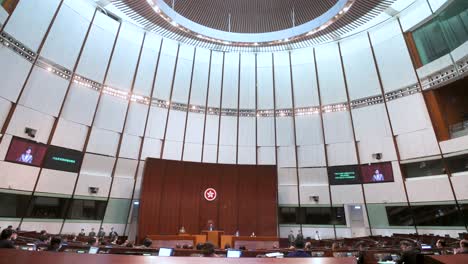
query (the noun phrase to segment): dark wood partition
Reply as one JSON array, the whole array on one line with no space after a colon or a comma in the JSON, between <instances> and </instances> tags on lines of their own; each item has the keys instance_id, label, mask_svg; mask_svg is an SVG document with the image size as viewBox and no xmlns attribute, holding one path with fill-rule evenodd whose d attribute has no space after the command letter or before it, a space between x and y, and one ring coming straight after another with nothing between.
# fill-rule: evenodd
<instances>
[{"instance_id":1,"label":"dark wood partition","mask_svg":"<svg viewBox=\"0 0 468 264\"><path fill-rule=\"evenodd\" d=\"M172 235L177 233L182 224L189 234L199 234L206 226L208 220L213 220L217 229L224 230L226 234L232 234L238 229L242 235L249 235L253 232L260 236L277 236L277 166L247 165L210 164L155 159L146 159L141 195L139 217L139 227L138 234L140 239L149 234L160 235ZM204 191L211 187L217 191L217 198L213 201L207 201L204 197Z\"/></svg>"}]
</instances>

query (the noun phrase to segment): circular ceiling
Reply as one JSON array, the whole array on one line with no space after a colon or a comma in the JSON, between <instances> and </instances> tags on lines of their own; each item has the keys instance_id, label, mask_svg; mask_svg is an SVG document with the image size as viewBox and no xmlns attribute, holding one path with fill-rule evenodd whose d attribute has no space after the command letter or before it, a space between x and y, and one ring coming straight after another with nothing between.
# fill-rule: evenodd
<instances>
[{"instance_id":1,"label":"circular ceiling","mask_svg":"<svg viewBox=\"0 0 468 264\"><path fill-rule=\"evenodd\" d=\"M234 50L248 48L258 50L266 48L270 50L278 50L291 49L309 46L338 38L360 27L386 10L395 0L109 0L121 11L148 30L184 43L217 50Z\"/></svg>"}]
</instances>

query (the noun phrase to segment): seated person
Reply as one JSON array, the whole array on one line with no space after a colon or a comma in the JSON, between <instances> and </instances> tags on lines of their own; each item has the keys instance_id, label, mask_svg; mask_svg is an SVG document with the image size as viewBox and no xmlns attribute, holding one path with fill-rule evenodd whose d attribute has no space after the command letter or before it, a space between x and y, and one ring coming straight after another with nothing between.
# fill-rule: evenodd
<instances>
[{"instance_id":1,"label":"seated person","mask_svg":"<svg viewBox=\"0 0 468 264\"><path fill-rule=\"evenodd\" d=\"M46 230L41 230L40 233L39 237L39 241L44 242L42 243L46 243L49 238L49 237Z\"/></svg>"},{"instance_id":2,"label":"seated person","mask_svg":"<svg viewBox=\"0 0 468 264\"><path fill-rule=\"evenodd\" d=\"M400 264L417 264L417 256L419 252L419 251L416 250L410 242L406 241L402 241L400 244L401 251L400 255L400 259L395 263Z\"/></svg>"},{"instance_id":3,"label":"seated person","mask_svg":"<svg viewBox=\"0 0 468 264\"><path fill-rule=\"evenodd\" d=\"M101 226L100 230L97 235L100 239L101 238L105 237L105 233L103 228Z\"/></svg>"},{"instance_id":4,"label":"seated person","mask_svg":"<svg viewBox=\"0 0 468 264\"><path fill-rule=\"evenodd\" d=\"M0 237L0 248L15 248L14 243L14 242L12 239L12 238L14 231L11 229L7 229L9 228L2 230Z\"/></svg>"},{"instance_id":5,"label":"seated person","mask_svg":"<svg viewBox=\"0 0 468 264\"><path fill-rule=\"evenodd\" d=\"M82 228L79 234L77 235L81 237L86 236L86 235L83 228Z\"/></svg>"},{"instance_id":6,"label":"seated person","mask_svg":"<svg viewBox=\"0 0 468 264\"><path fill-rule=\"evenodd\" d=\"M203 243L197 243L196 248L196 250L202 250L203 248Z\"/></svg>"},{"instance_id":7,"label":"seated person","mask_svg":"<svg viewBox=\"0 0 468 264\"><path fill-rule=\"evenodd\" d=\"M456 248L455 254L468 254L468 240L461 240L459 244L460 246L457 250Z\"/></svg>"},{"instance_id":8,"label":"seated person","mask_svg":"<svg viewBox=\"0 0 468 264\"><path fill-rule=\"evenodd\" d=\"M97 238L95 237L90 237L88 240L88 245L93 247L97 247L99 246L99 242Z\"/></svg>"},{"instance_id":9,"label":"seated person","mask_svg":"<svg viewBox=\"0 0 468 264\"><path fill-rule=\"evenodd\" d=\"M143 246L146 248L151 248L152 242L152 240L148 238L145 238L143 242Z\"/></svg>"},{"instance_id":10,"label":"seated person","mask_svg":"<svg viewBox=\"0 0 468 264\"><path fill-rule=\"evenodd\" d=\"M179 230L179 234L185 234L186 232L185 228L183 225Z\"/></svg>"},{"instance_id":11,"label":"seated person","mask_svg":"<svg viewBox=\"0 0 468 264\"><path fill-rule=\"evenodd\" d=\"M94 232L94 228L91 228L91 232L89 232L88 236L91 237L95 237L96 235L95 230Z\"/></svg>"},{"instance_id":12,"label":"seated person","mask_svg":"<svg viewBox=\"0 0 468 264\"><path fill-rule=\"evenodd\" d=\"M295 249L294 251L287 254L286 257L296 257L294 258L301 257L311 257L311 255L307 252L304 251L304 249L305 243L304 245L304 240L298 239L297 238L294 244L295 244Z\"/></svg>"},{"instance_id":13,"label":"seated person","mask_svg":"<svg viewBox=\"0 0 468 264\"><path fill-rule=\"evenodd\" d=\"M51 239L50 244L47 249L47 251L59 252L59 251L62 246L62 239L60 237L56 236Z\"/></svg>"},{"instance_id":14,"label":"seated person","mask_svg":"<svg viewBox=\"0 0 468 264\"><path fill-rule=\"evenodd\" d=\"M207 242L203 245L202 252L203 256L206 257L219 257L219 255L215 254L215 248L213 244L209 242Z\"/></svg>"}]
</instances>

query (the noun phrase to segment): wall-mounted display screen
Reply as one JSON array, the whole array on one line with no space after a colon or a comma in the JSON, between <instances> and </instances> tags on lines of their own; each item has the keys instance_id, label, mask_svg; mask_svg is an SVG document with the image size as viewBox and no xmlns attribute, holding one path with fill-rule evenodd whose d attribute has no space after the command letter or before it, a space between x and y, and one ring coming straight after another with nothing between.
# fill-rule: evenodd
<instances>
[{"instance_id":1,"label":"wall-mounted display screen","mask_svg":"<svg viewBox=\"0 0 468 264\"><path fill-rule=\"evenodd\" d=\"M361 183L361 179L359 169L357 165L351 165L347 166L340 166L330 167L328 168L329 184L331 185L352 184L359 184Z\"/></svg>"},{"instance_id":2,"label":"wall-mounted display screen","mask_svg":"<svg viewBox=\"0 0 468 264\"><path fill-rule=\"evenodd\" d=\"M35 166L41 166L46 152L47 150L47 146L43 144L38 143L25 139L13 137L8 150L5 160L7 161Z\"/></svg>"},{"instance_id":3,"label":"wall-mounted display screen","mask_svg":"<svg viewBox=\"0 0 468 264\"><path fill-rule=\"evenodd\" d=\"M378 163L367 165L361 165L361 170L362 182L365 183L370 183L389 182L393 182L394 180L392 166L391 162L385 162L383 163Z\"/></svg>"},{"instance_id":4,"label":"wall-mounted display screen","mask_svg":"<svg viewBox=\"0 0 468 264\"><path fill-rule=\"evenodd\" d=\"M83 153L79 151L64 148L53 146L49 146L46 156L44 160L43 167L49 169L59 170L71 172L79 172L81 164L83 157Z\"/></svg>"}]
</instances>

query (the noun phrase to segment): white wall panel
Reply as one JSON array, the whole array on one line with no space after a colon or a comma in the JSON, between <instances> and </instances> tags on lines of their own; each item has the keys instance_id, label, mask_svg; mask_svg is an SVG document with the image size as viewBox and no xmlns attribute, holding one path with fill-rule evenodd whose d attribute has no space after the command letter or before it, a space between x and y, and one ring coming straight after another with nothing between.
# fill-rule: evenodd
<instances>
[{"instance_id":1,"label":"white wall panel","mask_svg":"<svg viewBox=\"0 0 468 264\"><path fill-rule=\"evenodd\" d=\"M49 221L51 220L33 219L27 219L25 218L22 223L21 225L21 229L24 230L40 232L42 230L46 230L51 234L59 234L62 223L63 222L61 220Z\"/></svg>"},{"instance_id":2,"label":"white wall panel","mask_svg":"<svg viewBox=\"0 0 468 264\"><path fill-rule=\"evenodd\" d=\"M192 69L194 50L193 46L181 45L178 58L177 67L174 83L172 101L182 103L187 103L188 101L190 85L192 74Z\"/></svg>"},{"instance_id":3,"label":"white wall panel","mask_svg":"<svg viewBox=\"0 0 468 264\"><path fill-rule=\"evenodd\" d=\"M26 60L19 56L8 48L1 44L0 49L0 58L2 62L0 65L0 78L2 81L2 89L0 89L0 96L12 102L16 102L32 65Z\"/></svg>"},{"instance_id":4,"label":"white wall panel","mask_svg":"<svg viewBox=\"0 0 468 264\"><path fill-rule=\"evenodd\" d=\"M192 87L190 100L191 104L200 105L205 105L208 85L208 75L210 60L210 51L206 49L201 48L197 48L196 51L195 62L192 79Z\"/></svg>"},{"instance_id":5,"label":"white wall panel","mask_svg":"<svg viewBox=\"0 0 468 264\"><path fill-rule=\"evenodd\" d=\"M417 69L417 73L420 80L421 80L431 75L436 73L441 70L452 66L453 65L452 58L450 54L447 54L435 60L428 63ZM424 89L428 89L432 87L427 87Z\"/></svg>"},{"instance_id":6,"label":"white wall panel","mask_svg":"<svg viewBox=\"0 0 468 264\"><path fill-rule=\"evenodd\" d=\"M268 147L257 147L257 152L258 164L269 165L275 165L276 163L276 152L275 147L270 147L266 146Z\"/></svg>"},{"instance_id":7,"label":"white wall panel","mask_svg":"<svg viewBox=\"0 0 468 264\"><path fill-rule=\"evenodd\" d=\"M89 34L77 68L77 73L98 82L103 82L104 77L118 30L119 23L104 14L97 12L94 22Z\"/></svg>"},{"instance_id":8,"label":"white wall panel","mask_svg":"<svg viewBox=\"0 0 468 264\"><path fill-rule=\"evenodd\" d=\"M90 19L85 18L79 13L66 5L62 5L62 6L50 31L41 53L42 56L72 71L73 69L90 23ZM94 12L94 8L88 2L86 7ZM85 1L74 1L77 2L86 3Z\"/></svg>"},{"instance_id":9,"label":"white wall panel","mask_svg":"<svg viewBox=\"0 0 468 264\"><path fill-rule=\"evenodd\" d=\"M202 146L201 144L197 143L188 143L186 142L184 146L183 160L185 161L200 162L201 162Z\"/></svg>"},{"instance_id":10,"label":"white wall panel","mask_svg":"<svg viewBox=\"0 0 468 264\"><path fill-rule=\"evenodd\" d=\"M276 109L292 108L292 102L291 79L291 73L289 57L289 52L279 52L274 54L274 72L276 104Z\"/></svg>"},{"instance_id":11,"label":"white wall panel","mask_svg":"<svg viewBox=\"0 0 468 264\"><path fill-rule=\"evenodd\" d=\"M109 193L111 181L113 179L109 176L101 176L89 175L81 172L76 186L75 195L89 196L98 197L107 197ZM96 194L89 192L89 187L95 187L100 188Z\"/></svg>"},{"instance_id":12,"label":"white wall panel","mask_svg":"<svg viewBox=\"0 0 468 264\"><path fill-rule=\"evenodd\" d=\"M224 70L222 100L222 108L238 108L238 101L239 79L239 69L240 65L239 58L239 53L226 53L225 55Z\"/></svg>"},{"instance_id":13,"label":"white wall panel","mask_svg":"<svg viewBox=\"0 0 468 264\"><path fill-rule=\"evenodd\" d=\"M111 175L115 160L115 158L92 154L86 153L84 157L81 169L80 174L94 175L96 176L111 177Z\"/></svg>"},{"instance_id":14,"label":"white wall panel","mask_svg":"<svg viewBox=\"0 0 468 264\"><path fill-rule=\"evenodd\" d=\"M89 126L91 125L92 121L99 97L99 93L93 89L90 89L73 83L70 88L67 96L65 100L64 106L62 112L61 117L75 122Z\"/></svg>"},{"instance_id":15,"label":"white wall panel","mask_svg":"<svg viewBox=\"0 0 468 264\"><path fill-rule=\"evenodd\" d=\"M371 30L370 35L382 81L383 87L386 92L406 87L415 84L417 81L412 63L404 38L402 34L397 20L394 20Z\"/></svg>"},{"instance_id":16,"label":"white wall panel","mask_svg":"<svg viewBox=\"0 0 468 264\"><path fill-rule=\"evenodd\" d=\"M400 169L398 162L392 162L392 166L394 179L394 182L373 184L364 184L364 189L366 196L366 203L406 203L406 196L404 188L403 181Z\"/></svg>"},{"instance_id":17,"label":"white wall panel","mask_svg":"<svg viewBox=\"0 0 468 264\"><path fill-rule=\"evenodd\" d=\"M120 158L117 161L114 177L128 178L132 179L135 178L138 162L137 160L133 160Z\"/></svg>"},{"instance_id":18,"label":"white wall panel","mask_svg":"<svg viewBox=\"0 0 468 264\"><path fill-rule=\"evenodd\" d=\"M8 33L13 36L24 44L29 48L35 51L37 51L52 19L59 5L60 0L50 0L46 1L19 1L4 30Z\"/></svg>"},{"instance_id":19,"label":"white wall panel","mask_svg":"<svg viewBox=\"0 0 468 264\"><path fill-rule=\"evenodd\" d=\"M73 191L78 174L76 173L46 169L42 169L36 189L36 192L51 193L57 193L71 195Z\"/></svg>"},{"instance_id":20,"label":"white wall panel","mask_svg":"<svg viewBox=\"0 0 468 264\"><path fill-rule=\"evenodd\" d=\"M18 104L7 129L6 133L14 135L21 137L27 137L23 130L27 127L32 128L37 130L34 140L38 142L46 143L47 142L55 119L51 116L40 113L29 108L24 107Z\"/></svg>"},{"instance_id":21,"label":"white wall panel","mask_svg":"<svg viewBox=\"0 0 468 264\"><path fill-rule=\"evenodd\" d=\"M219 145L219 152L218 163L227 164L236 164L236 159L237 151L235 146L231 146Z\"/></svg>"},{"instance_id":22,"label":"white wall panel","mask_svg":"<svg viewBox=\"0 0 468 264\"><path fill-rule=\"evenodd\" d=\"M19 103L39 111L50 115L57 116L60 110L69 82L69 81L61 78L39 67L34 67L34 68L21 96Z\"/></svg>"},{"instance_id":23,"label":"white wall panel","mask_svg":"<svg viewBox=\"0 0 468 264\"><path fill-rule=\"evenodd\" d=\"M160 54L158 70L156 74L155 86L154 87L153 97L163 100L169 100L170 96L173 78L174 72L176 65L176 59L177 55L178 45L175 41L168 39L164 39L162 46L162 49Z\"/></svg>"},{"instance_id":24,"label":"white wall panel","mask_svg":"<svg viewBox=\"0 0 468 264\"><path fill-rule=\"evenodd\" d=\"M147 105L134 102L131 102L129 106L126 124L125 125L124 132L132 135L143 136L145 125L149 107Z\"/></svg>"},{"instance_id":25,"label":"white wall panel","mask_svg":"<svg viewBox=\"0 0 468 264\"><path fill-rule=\"evenodd\" d=\"M397 135L424 129L432 126L425 104L423 96L420 94L416 94L411 96L407 96L399 99L388 102L388 109L390 117L392 124L394 134Z\"/></svg>"},{"instance_id":26,"label":"white wall panel","mask_svg":"<svg viewBox=\"0 0 468 264\"><path fill-rule=\"evenodd\" d=\"M293 117L277 117L276 120L276 128L277 142L277 146L293 146L295 145L294 136L294 126Z\"/></svg>"},{"instance_id":27,"label":"white wall panel","mask_svg":"<svg viewBox=\"0 0 468 264\"><path fill-rule=\"evenodd\" d=\"M351 204L355 203L359 204L364 203L364 201L361 186L359 185L331 185L330 187L331 189L332 201L334 205L345 204Z\"/></svg>"},{"instance_id":28,"label":"white wall panel","mask_svg":"<svg viewBox=\"0 0 468 264\"><path fill-rule=\"evenodd\" d=\"M462 151L468 149L468 136L463 136L440 142L440 146L443 153L449 153L453 152Z\"/></svg>"},{"instance_id":29,"label":"white wall panel","mask_svg":"<svg viewBox=\"0 0 468 264\"><path fill-rule=\"evenodd\" d=\"M117 149L119 144L120 134L112 131L96 128L98 127L93 127L90 136L86 151L88 152L100 154L110 156L116 156Z\"/></svg>"},{"instance_id":30,"label":"white wall panel","mask_svg":"<svg viewBox=\"0 0 468 264\"><path fill-rule=\"evenodd\" d=\"M218 149L217 145L209 144L205 144L203 148L203 161L201 162L216 163L217 161Z\"/></svg>"},{"instance_id":31,"label":"white wall panel","mask_svg":"<svg viewBox=\"0 0 468 264\"><path fill-rule=\"evenodd\" d=\"M55 132L53 136L51 144L54 145L77 150L82 151L87 137L88 127L77 123L66 120L67 119L60 118L57 125Z\"/></svg>"},{"instance_id":32,"label":"white wall panel","mask_svg":"<svg viewBox=\"0 0 468 264\"><path fill-rule=\"evenodd\" d=\"M0 188L9 189L23 190L28 191L32 191L34 187L39 172L39 168L37 167L22 165L14 163L0 161L0 171L2 172L0 184Z\"/></svg>"},{"instance_id":33,"label":"white wall panel","mask_svg":"<svg viewBox=\"0 0 468 264\"><path fill-rule=\"evenodd\" d=\"M153 80L155 75L156 66L157 64L161 40L161 37L155 34L147 32L146 34L137 74L135 81L133 93L146 96L151 96L151 92L153 84Z\"/></svg>"},{"instance_id":34,"label":"white wall panel","mask_svg":"<svg viewBox=\"0 0 468 264\"><path fill-rule=\"evenodd\" d=\"M255 54L249 53L241 53L240 81L239 102L239 109L255 109L256 103L256 69L255 67L256 63L256 59Z\"/></svg>"},{"instance_id":35,"label":"white wall panel","mask_svg":"<svg viewBox=\"0 0 468 264\"><path fill-rule=\"evenodd\" d=\"M258 117L257 120L257 128L258 140L257 145L260 146L275 146L275 131L274 118L272 117Z\"/></svg>"},{"instance_id":36,"label":"white wall panel","mask_svg":"<svg viewBox=\"0 0 468 264\"><path fill-rule=\"evenodd\" d=\"M356 155L355 144L352 142L348 143L339 143L329 144L325 147L327 147L328 161L328 165L331 166L346 165L357 164L357 159Z\"/></svg>"},{"instance_id":37,"label":"white wall panel","mask_svg":"<svg viewBox=\"0 0 468 264\"><path fill-rule=\"evenodd\" d=\"M297 185L298 183L297 179L296 168L284 168L278 167L277 171L278 181L278 185Z\"/></svg>"},{"instance_id":38,"label":"white wall panel","mask_svg":"<svg viewBox=\"0 0 468 264\"><path fill-rule=\"evenodd\" d=\"M292 185L290 186L278 186L278 204L281 205L298 205L298 190L296 185Z\"/></svg>"},{"instance_id":39,"label":"white wall panel","mask_svg":"<svg viewBox=\"0 0 468 264\"><path fill-rule=\"evenodd\" d=\"M257 109L274 109L273 76L272 54L268 53L259 53L257 56Z\"/></svg>"},{"instance_id":40,"label":"white wall panel","mask_svg":"<svg viewBox=\"0 0 468 264\"><path fill-rule=\"evenodd\" d=\"M408 8L402 11L399 16L402 29L405 32L414 28L419 24L421 23L430 16L432 15L432 12L430 7L427 1L423 1L419 0L421 1L415 1L415 4L413 4Z\"/></svg>"},{"instance_id":41,"label":"white wall panel","mask_svg":"<svg viewBox=\"0 0 468 264\"><path fill-rule=\"evenodd\" d=\"M357 142L358 150L360 154L360 160L361 164L371 163L376 162L388 161L397 160L397 156L392 137L385 137L381 138L375 137L370 137ZM372 156L376 153L382 153L381 158L382 159L378 160Z\"/></svg>"},{"instance_id":42,"label":"white wall panel","mask_svg":"<svg viewBox=\"0 0 468 264\"><path fill-rule=\"evenodd\" d=\"M300 198L301 206L314 205L330 205L330 198L329 194L328 185L306 185L304 186L300 186ZM319 198L318 202L313 201L315 200L311 199L312 196L318 196Z\"/></svg>"},{"instance_id":43,"label":"white wall panel","mask_svg":"<svg viewBox=\"0 0 468 264\"><path fill-rule=\"evenodd\" d=\"M3 24L4 24L9 15L7 11L3 8L0 8L0 23Z\"/></svg>"},{"instance_id":44,"label":"white wall panel","mask_svg":"<svg viewBox=\"0 0 468 264\"><path fill-rule=\"evenodd\" d=\"M212 52L212 54L209 83L208 100L208 107L219 107L220 105L221 88L222 82L223 62L224 58L223 57L223 53L219 52Z\"/></svg>"},{"instance_id":45,"label":"white wall panel","mask_svg":"<svg viewBox=\"0 0 468 264\"><path fill-rule=\"evenodd\" d=\"M63 225L62 232L62 234L73 234L71 233L77 234L79 233L81 229L85 229L85 233L89 233L93 227L96 232L98 231L101 224L101 221L93 221L89 220L88 222L75 221L71 220L66 220Z\"/></svg>"},{"instance_id":46,"label":"white wall panel","mask_svg":"<svg viewBox=\"0 0 468 264\"><path fill-rule=\"evenodd\" d=\"M150 107L150 108L147 127L146 136L152 138L162 139L164 136L164 132L166 123L167 113L168 109L156 107Z\"/></svg>"},{"instance_id":47,"label":"white wall panel","mask_svg":"<svg viewBox=\"0 0 468 264\"><path fill-rule=\"evenodd\" d=\"M236 146L237 144L237 117L231 116L223 116L225 115L221 116L220 133L220 139L219 144L221 145Z\"/></svg>"},{"instance_id":48,"label":"white wall panel","mask_svg":"<svg viewBox=\"0 0 468 264\"><path fill-rule=\"evenodd\" d=\"M0 127L3 127L4 123L6 120L12 105L12 103L11 102L4 99L0 97Z\"/></svg>"},{"instance_id":49,"label":"white wall panel","mask_svg":"<svg viewBox=\"0 0 468 264\"><path fill-rule=\"evenodd\" d=\"M106 85L126 91L130 91L137 65L144 34L139 28L127 22L123 22L121 26L119 36L117 40L106 80Z\"/></svg>"},{"instance_id":50,"label":"white wall panel","mask_svg":"<svg viewBox=\"0 0 468 264\"><path fill-rule=\"evenodd\" d=\"M461 173L453 173L451 179L456 197L457 197L457 200L468 200L468 181L467 172L463 172Z\"/></svg>"},{"instance_id":51,"label":"white wall panel","mask_svg":"<svg viewBox=\"0 0 468 264\"><path fill-rule=\"evenodd\" d=\"M396 139L399 149L400 156L401 160L427 156L438 155L441 153L440 152L435 134L431 127L427 129L418 131L405 134L397 135Z\"/></svg>"},{"instance_id":52,"label":"white wall panel","mask_svg":"<svg viewBox=\"0 0 468 264\"><path fill-rule=\"evenodd\" d=\"M122 136L121 146L119 156L125 158L134 159L138 159L139 151L140 153L141 137L130 135L124 133Z\"/></svg>"},{"instance_id":53,"label":"white wall panel","mask_svg":"<svg viewBox=\"0 0 468 264\"><path fill-rule=\"evenodd\" d=\"M296 140L298 146L305 145L314 145L323 144L323 140L321 124L320 115L318 114L311 115L301 116L296 116L295 125L296 123Z\"/></svg>"},{"instance_id":54,"label":"white wall panel","mask_svg":"<svg viewBox=\"0 0 468 264\"><path fill-rule=\"evenodd\" d=\"M350 117L348 111L343 111L339 112L332 112L323 114L323 118L325 134L325 140L327 144L333 143L354 142L353 134Z\"/></svg>"},{"instance_id":55,"label":"white wall panel","mask_svg":"<svg viewBox=\"0 0 468 264\"><path fill-rule=\"evenodd\" d=\"M174 141L166 140L165 144L164 145L163 159L174 160L181 160L182 154L183 143L178 141Z\"/></svg>"},{"instance_id":56,"label":"white wall panel","mask_svg":"<svg viewBox=\"0 0 468 264\"><path fill-rule=\"evenodd\" d=\"M145 162L140 162L137 169L137 178L135 186L134 195L134 199L138 199L140 198L141 188L143 176Z\"/></svg>"},{"instance_id":57,"label":"white wall panel","mask_svg":"<svg viewBox=\"0 0 468 264\"><path fill-rule=\"evenodd\" d=\"M238 145L241 146L251 146L255 147L256 145L256 135L255 137L256 129L256 118L254 117L239 117L239 140Z\"/></svg>"},{"instance_id":58,"label":"white wall panel","mask_svg":"<svg viewBox=\"0 0 468 264\"><path fill-rule=\"evenodd\" d=\"M103 95L98 106L94 124L97 127L110 130L117 132L122 132L126 113L128 105L128 102L117 97L112 96L108 95Z\"/></svg>"},{"instance_id":59,"label":"white wall panel","mask_svg":"<svg viewBox=\"0 0 468 264\"><path fill-rule=\"evenodd\" d=\"M351 100L381 94L381 90L376 68L367 32L366 32L353 37L347 38L340 42L344 68L349 94Z\"/></svg>"},{"instance_id":60,"label":"white wall panel","mask_svg":"<svg viewBox=\"0 0 468 264\"><path fill-rule=\"evenodd\" d=\"M114 177L114 179L111 190L110 197L115 198L130 199L132 198L134 183L135 180L133 178L119 177Z\"/></svg>"},{"instance_id":61,"label":"white wall panel","mask_svg":"<svg viewBox=\"0 0 468 264\"><path fill-rule=\"evenodd\" d=\"M341 58L339 52L338 46L336 43L332 43L321 46L315 48L316 53L318 77L320 88L320 92L322 100L322 104L324 105L343 102L347 101L345 86L341 63Z\"/></svg>"},{"instance_id":62,"label":"white wall panel","mask_svg":"<svg viewBox=\"0 0 468 264\"><path fill-rule=\"evenodd\" d=\"M314 53L313 48L306 48L304 49L298 49L291 51L292 71L292 76L294 88L294 95L295 107L315 106L319 105L317 85L316 71L314 57Z\"/></svg>"},{"instance_id":63,"label":"white wall panel","mask_svg":"<svg viewBox=\"0 0 468 264\"><path fill-rule=\"evenodd\" d=\"M314 185L328 185L328 180L327 169L325 168L299 168L299 178L300 184L301 186Z\"/></svg>"},{"instance_id":64,"label":"white wall panel","mask_svg":"<svg viewBox=\"0 0 468 264\"><path fill-rule=\"evenodd\" d=\"M256 147L242 146L238 146L238 164L256 164Z\"/></svg>"},{"instance_id":65,"label":"white wall panel","mask_svg":"<svg viewBox=\"0 0 468 264\"><path fill-rule=\"evenodd\" d=\"M201 143L203 140L204 119L204 115L202 114L188 112L188 117L186 131L186 135L185 142L196 143Z\"/></svg>"},{"instance_id":66,"label":"white wall panel","mask_svg":"<svg viewBox=\"0 0 468 264\"><path fill-rule=\"evenodd\" d=\"M145 137L144 142L142 152L141 160L144 160L149 157L154 158L159 158L160 156L162 142L160 139L146 138Z\"/></svg>"},{"instance_id":67,"label":"white wall panel","mask_svg":"<svg viewBox=\"0 0 468 264\"><path fill-rule=\"evenodd\" d=\"M175 110L171 110L169 114L168 126L166 135L166 139L171 141L175 141L182 142L183 140L185 128L186 112L182 111Z\"/></svg>"},{"instance_id":68,"label":"white wall panel","mask_svg":"<svg viewBox=\"0 0 468 264\"><path fill-rule=\"evenodd\" d=\"M11 141L13 137L13 136L8 134L4 134L2 137L2 140L0 144L0 160L2 160L2 162L5 158L10 145Z\"/></svg>"},{"instance_id":69,"label":"white wall panel","mask_svg":"<svg viewBox=\"0 0 468 264\"><path fill-rule=\"evenodd\" d=\"M299 146L297 147L297 151L298 165L301 167L325 166L325 155L323 143L318 145L304 146Z\"/></svg>"},{"instance_id":70,"label":"white wall panel","mask_svg":"<svg viewBox=\"0 0 468 264\"><path fill-rule=\"evenodd\" d=\"M277 149L277 154L278 158L277 165L280 167L296 167L296 158L295 147L291 146L279 146Z\"/></svg>"},{"instance_id":71,"label":"white wall panel","mask_svg":"<svg viewBox=\"0 0 468 264\"><path fill-rule=\"evenodd\" d=\"M304 237L309 237L307 236L313 237L315 236L315 232L318 231L319 231L320 237L322 239L335 239L335 233L334 228L314 227L303 226L302 230Z\"/></svg>"},{"instance_id":72,"label":"white wall panel","mask_svg":"<svg viewBox=\"0 0 468 264\"><path fill-rule=\"evenodd\" d=\"M454 199L451 189L449 181L446 175L440 175L442 176L410 178L406 180L406 185L408 196L409 202L422 202L445 201L449 201Z\"/></svg>"},{"instance_id":73,"label":"white wall panel","mask_svg":"<svg viewBox=\"0 0 468 264\"><path fill-rule=\"evenodd\" d=\"M218 141L218 128L219 116L217 115L207 115L206 117L205 132L205 136L204 134L205 140L205 144L207 144L216 145Z\"/></svg>"}]
</instances>

